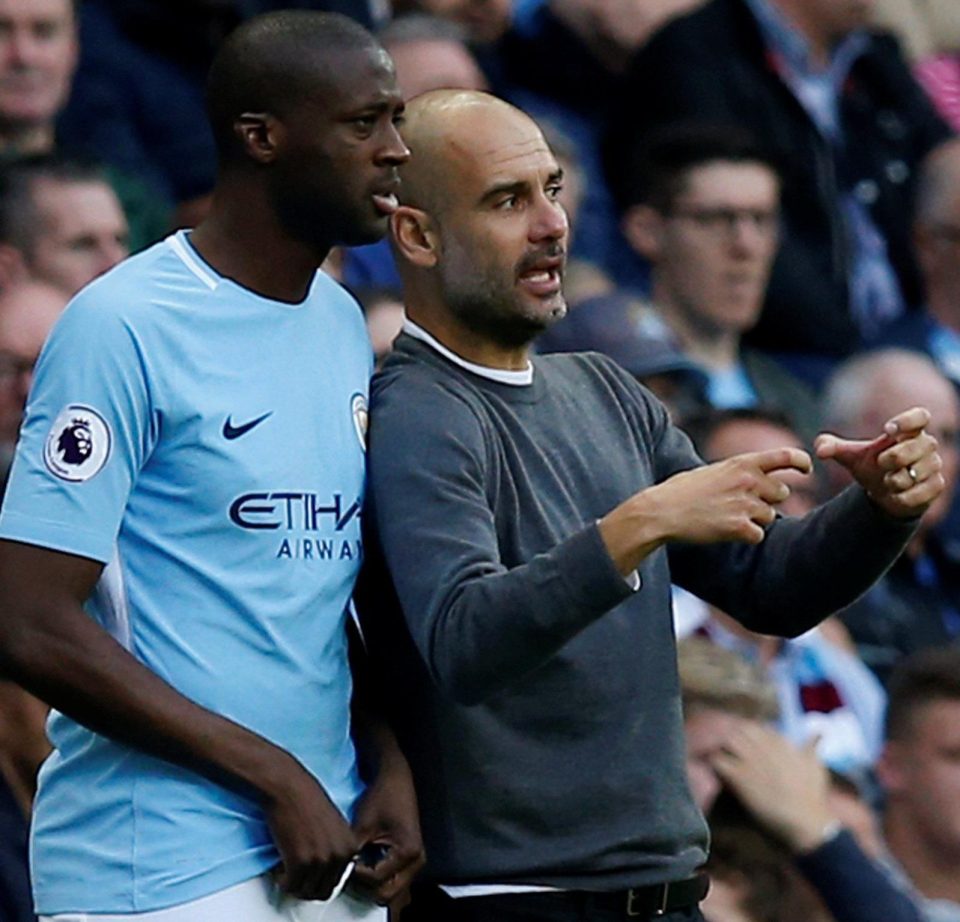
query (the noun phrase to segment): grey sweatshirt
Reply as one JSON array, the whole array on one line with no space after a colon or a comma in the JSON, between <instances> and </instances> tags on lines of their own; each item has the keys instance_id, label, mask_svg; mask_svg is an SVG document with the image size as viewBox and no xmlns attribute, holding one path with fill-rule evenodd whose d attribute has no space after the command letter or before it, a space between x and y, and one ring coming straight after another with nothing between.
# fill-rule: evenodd
<instances>
[{"instance_id":1,"label":"grey sweatshirt","mask_svg":"<svg viewBox=\"0 0 960 922\"><path fill-rule=\"evenodd\" d=\"M618 366L597 354L536 357L533 384L519 388L473 375L409 336L401 336L372 389L367 524L368 567L358 594L366 631L416 779L428 859L427 878L446 883L530 883L601 891L684 878L705 861L707 830L687 788L670 591L671 578L755 629L788 636L801 633L866 589L898 555L914 528L883 514L855 487L802 520L778 519L759 546L728 543L657 550L640 565L641 588L634 593L608 557L596 521L635 492L702 463L660 403ZM386 562L397 595L380 568Z\"/></svg>"}]
</instances>

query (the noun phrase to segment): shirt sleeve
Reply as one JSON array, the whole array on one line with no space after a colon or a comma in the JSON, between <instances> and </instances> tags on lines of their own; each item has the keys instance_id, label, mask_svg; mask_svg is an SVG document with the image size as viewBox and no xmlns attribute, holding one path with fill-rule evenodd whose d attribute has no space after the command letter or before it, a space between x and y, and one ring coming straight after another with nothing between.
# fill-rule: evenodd
<instances>
[{"instance_id":1,"label":"shirt sleeve","mask_svg":"<svg viewBox=\"0 0 960 922\"><path fill-rule=\"evenodd\" d=\"M668 550L672 581L731 615L752 630L782 636L796 636L813 627L830 614L845 607L867 590L896 560L916 530L918 519L900 520L888 515L871 501L861 487L854 485L802 518L779 517L766 530L766 538L758 545L732 541L703 544L672 543ZM703 464L685 433L671 422L665 408L636 383L623 378L623 385L630 389L638 410L646 416L640 424L648 427L653 448L655 482L660 483L677 473Z\"/></svg>"},{"instance_id":2,"label":"shirt sleeve","mask_svg":"<svg viewBox=\"0 0 960 922\"><path fill-rule=\"evenodd\" d=\"M892 883L878 866L863 852L850 832L844 830L813 851L798 857L796 865L822 898L837 922L873 922L879 918L890 922L923 922L923 914L908 896Z\"/></svg>"},{"instance_id":3,"label":"shirt sleeve","mask_svg":"<svg viewBox=\"0 0 960 922\"><path fill-rule=\"evenodd\" d=\"M96 303L99 286L92 287L69 306L52 333L40 357L0 517L0 537L106 562L112 558L125 507L133 484L155 437L142 347L129 325L106 304Z\"/></svg>"}]
</instances>

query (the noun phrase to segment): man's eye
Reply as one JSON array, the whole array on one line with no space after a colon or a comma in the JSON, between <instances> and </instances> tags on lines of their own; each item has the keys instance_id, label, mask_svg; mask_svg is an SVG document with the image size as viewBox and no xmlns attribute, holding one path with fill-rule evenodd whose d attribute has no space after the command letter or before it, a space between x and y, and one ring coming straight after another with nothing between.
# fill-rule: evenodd
<instances>
[{"instance_id":1,"label":"man's eye","mask_svg":"<svg viewBox=\"0 0 960 922\"><path fill-rule=\"evenodd\" d=\"M555 184L547 187L546 192L549 198L556 201L560 196L563 190L562 184Z\"/></svg>"}]
</instances>

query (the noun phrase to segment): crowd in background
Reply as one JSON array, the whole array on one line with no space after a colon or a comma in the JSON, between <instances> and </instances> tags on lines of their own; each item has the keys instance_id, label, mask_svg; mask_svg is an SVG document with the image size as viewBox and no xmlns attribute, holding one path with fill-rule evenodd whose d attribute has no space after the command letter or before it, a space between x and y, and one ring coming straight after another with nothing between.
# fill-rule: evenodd
<instances>
[{"instance_id":1,"label":"crowd in background","mask_svg":"<svg viewBox=\"0 0 960 922\"><path fill-rule=\"evenodd\" d=\"M703 910L709 921L960 919L960 506L954 487L960 471L960 118L960 5L954 0L397 0L148 0L0 0L0 467L9 467L35 361L45 337L72 295L122 259L205 215L216 166L204 109L204 76L220 39L243 18L280 7L333 8L375 30L393 57L404 96L442 87L488 89L536 116L564 169L564 201L573 228L565 286L571 311L538 344L542 351L595 350L609 354L662 398L707 461L781 445L807 447L822 428L850 437L872 437L894 413L917 404L930 409L948 486L899 562L865 597L812 632L784 642L752 633L705 602L677 589L675 604L693 791L711 821L713 888ZM25 857L26 827L37 766L46 753L41 704L10 684L0 684L0 919L30 919ZM325 267L355 294L364 309L375 351L385 355L403 320L403 296L388 244L336 251ZM801 515L848 485L820 475L796 481L783 514Z\"/></svg>"}]
</instances>

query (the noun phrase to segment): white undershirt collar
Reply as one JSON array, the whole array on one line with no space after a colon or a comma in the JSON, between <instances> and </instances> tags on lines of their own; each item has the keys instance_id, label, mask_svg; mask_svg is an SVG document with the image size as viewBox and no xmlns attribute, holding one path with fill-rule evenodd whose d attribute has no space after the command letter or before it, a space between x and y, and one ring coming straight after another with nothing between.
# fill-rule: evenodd
<instances>
[{"instance_id":1,"label":"white undershirt collar","mask_svg":"<svg viewBox=\"0 0 960 922\"><path fill-rule=\"evenodd\" d=\"M526 369L518 370L512 370L498 369L476 364L468 361L457 355L441 343L427 331L409 319L405 319L402 329L403 332L426 344L450 361L476 375L500 383L515 386L528 386L532 384L534 371L533 364L529 362Z\"/></svg>"}]
</instances>

